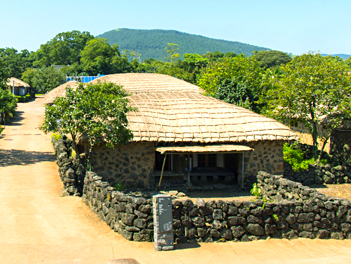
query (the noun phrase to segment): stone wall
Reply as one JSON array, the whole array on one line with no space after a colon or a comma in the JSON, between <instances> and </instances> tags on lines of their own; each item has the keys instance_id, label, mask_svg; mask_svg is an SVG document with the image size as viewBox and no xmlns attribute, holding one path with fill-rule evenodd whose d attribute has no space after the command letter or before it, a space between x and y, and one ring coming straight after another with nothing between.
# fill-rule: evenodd
<instances>
[{"instance_id":1,"label":"stone wall","mask_svg":"<svg viewBox=\"0 0 351 264\"><path fill-rule=\"evenodd\" d=\"M249 143L249 147L253 148L255 150L250 152L245 153L245 185L251 188L252 184L256 182L256 176L259 171L265 171L274 174L284 174L284 168L283 147L284 141L260 141L256 142ZM241 169L240 171L239 177L241 180Z\"/></svg>"},{"instance_id":2,"label":"stone wall","mask_svg":"<svg viewBox=\"0 0 351 264\"><path fill-rule=\"evenodd\" d=\"M100 175L104 181L108 181L113 187L116 183L120 182L124 188L143 188L153 186L153 174L155 159L154 143L146 142L132 142L123 146L116 146L115 148L111 149L103 145L93 148L91 160L92 166L92 170Z\"/></svg>"},{"instance_id":3,"label":"stone wall","mask_svg":"<svg viewBox=\"0 0 351 264\"><path fill-rule=\"evenodd\" d=\"M85 173L85 169L83 165L84 161L79 157L72 157L72 145L70 140L69 140L64 136L57 140L54 136L52 139L53 146L54 148L57 161L57 164L59 168L59 174L64 186L64 189L61 194L63 196L70 195L74 195L78 196L82 194L83 182Z\"/></svg>"},{"instance_id":4,"label":"stone wall","mask_svg":"<svg viewBox=\"0 0 351 264\"><path fill-rule=\"evenodd\" d=\"M210 200L206 202L199 198L195 203L190 200L173 200L173 221L175 243L190 242L237 241L247 241L270 238L319 238L324 239L328 238L339 239L351 239L351 204L349 200L328 197L308 187L290 180L264 172L259 172L257 176L258 185L261 189L264 200L236 201ZM114 231L119 232L125 239L139 241L153 241L153 217L151 197L133 196L117 191L94 172L87 172L84 180L83 201L107 223ZM70 162L64 162L63 156L69 157L68 148L61 146L58 155L62 161L58 163L62 171L69 166ZM64 140L58 140L56 145L64 145ZM71 177L63 177L63 181Z\"/></svg>"}]
</instances>

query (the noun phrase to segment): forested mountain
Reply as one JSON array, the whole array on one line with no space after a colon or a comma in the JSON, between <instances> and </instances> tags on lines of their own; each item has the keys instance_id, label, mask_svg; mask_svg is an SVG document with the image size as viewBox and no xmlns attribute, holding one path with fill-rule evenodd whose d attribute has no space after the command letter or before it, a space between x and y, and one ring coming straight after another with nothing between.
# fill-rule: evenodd
<instances>
[{"instance_id":1,"label":"forested mountain","mask_svg":"<svg viewBox=\"0 0 351 264\"><path fill-rule=\"evenodd\" d=\"M210 52L217 51L223 53L232 52L238 54L242 53L249 56L252 55L254 50L258 51L269 50L266 48L256 46L233 41L229 41L209 38L207 37L185 33L173 30L147 30L127 29L123 28L109 31L97 36L99 38L106 38L110 45L115 44L119 45L119 48L122 53L125 50L132 50L141 54L141 60L152 58L158 60L163 60L166 55L165 48L168 43L173 43L178 44L179 52L182 60L184 53L196 53L201 55Z\"/></svg>"}]
</instances>

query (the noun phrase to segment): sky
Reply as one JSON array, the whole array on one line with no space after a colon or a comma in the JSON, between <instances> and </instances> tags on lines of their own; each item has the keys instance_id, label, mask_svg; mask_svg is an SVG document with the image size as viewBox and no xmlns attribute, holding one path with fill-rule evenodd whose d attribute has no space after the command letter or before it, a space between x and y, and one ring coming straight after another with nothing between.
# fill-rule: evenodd
<instances>
[{"instance_id":1,"label":"sky","mask_svg":"<svg viewBox=\"0 0 351 264\"><path fill-rule=\"evenodd\" d=\"M24 49L35 51L59 33L75 30L87 31L95 36L117 28L144 29L170 29L212 38L236 41L271 49L299 55L310 51L331 54L351 54L350 14L351 6L351 1L347 0L205 0L198 1L188 0L174 0L158 1L139 0L135 1L105 0L96 1L88 0L61 0L57 1L45 0L0 0L0 48L12 47L19 51Z\"/></svg>"}]
</instances>

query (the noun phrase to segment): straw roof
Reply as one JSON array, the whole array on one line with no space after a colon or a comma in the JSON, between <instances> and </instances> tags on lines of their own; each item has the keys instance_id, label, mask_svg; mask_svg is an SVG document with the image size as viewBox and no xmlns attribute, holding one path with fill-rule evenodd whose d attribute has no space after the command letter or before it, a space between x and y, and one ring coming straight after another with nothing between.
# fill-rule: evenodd
<instances>
[{"instance_id":1,"label":"straw roof","mask_svg":"<svg viewBox=\"0 0 351 264\"><path fill-rule=\"evenodd\" d=\"M90 83L105 82L112 82L122 86L131 94L128 98L132 107L138 108L136 112L128 112L129 127L132 131L134 136L133 141L171 142L228 143L250 142L264 140L291 140L296 139L296 135L286 126L277 121L255 113L249 110L200 94L202 89L194 85L170 76L161 74L134 73L116 74L104 76L90 82ZM56 96L64 96L65 90L60 86L47 94L47 102L52 102Z\"/></svg>"},{"instance_id":2,"label":"straw roof","mask_svg":"<svg viewBox=\"0 0 351 264\"><path fill-rule=\"evenodd\" d=\"M191 92L200 93L204 91L201 88L197 86L187 82L168 75L161 74L147 73L126 73L122 74L113 74L100 77L88 83L95 84L99 82L110 82L115 83L122 86L128 93L132 93L134 94L138 93L171 92L175 92L179 91L186 92Z\"/></svg>"},{"instance_id":3,"label":"straw roof","mask_svg":"<svg viewBox=\"0 0 351 264\"><path fill-rule=\"evenodd\" d=\"M16 78L13 77L9 78L7 82L7 86L8 86L12 87L14 83L14 87L25 87L29 88L30 86L30 85L21 80L20 80Z\"/></svg>"},{"instance_id":4,"label":"straw roof","mask_svg":"<svg viewBox=\"0 0 351 264\"><path fill-rule=\"evenodd\" d=\"M197 93L179 92L168 92L166 93L144 93L134 94L129 97L130 104L138 109L138 111L128 113L129 127L133 132L134 137L133 141L179 142L217 143L240 142L248 142L264 140L291 140L296 139L296 135L286 126L275 120L263 116L246 109L209 97Z\"/></svg>"},{"instance_id":5,"label":"straw roof","mask_svg":"<svg viewBox=\"0 0 351 264\"><path fill-rule=\"evenodd\" d=\"M69 81L57 87L46 94L44 98L45 102L45 104L52 104L56 97L64 97L66 93L66 89L68 86L74 89L79 85L79 82L75 81Z\"/></svg>"}]
</instances>

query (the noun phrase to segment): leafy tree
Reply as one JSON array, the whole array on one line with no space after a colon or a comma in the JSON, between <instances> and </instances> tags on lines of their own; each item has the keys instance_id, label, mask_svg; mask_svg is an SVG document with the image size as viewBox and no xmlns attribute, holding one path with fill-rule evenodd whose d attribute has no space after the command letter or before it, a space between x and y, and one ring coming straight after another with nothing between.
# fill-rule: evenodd
<instances>
[{"instance_id":1,"label":"leafy tree","mask_svg":"<svg viewBox=\"0 0 351 264\"><path fill-rule=\"evenodd\" d=\"M0 89L0 122L1 124L5 124L7 120L13 116L15 112L15 109L17 105L16 99L14 95L12 94L10 90L8 90Z\"/></svg>"},{"instance_id":2,"label":"leafy tree","mask_svg":"<svg viewBox=\"0 0 351 264\"><path fill-rule=\"evenodd\" d=\"M133 110L128 104L127 93L122 87L112 83L99 83L97 84L79 85L76 90L69 87L67 88L65 97L59 97L55 99L52 106L46 106L45 116L45 120L40 129L46 132L57 132L61 134L66 134L71 136L76 151L77 151L76 142L81 141L85 142L85 152L89 158L93 146L102 143L111 148L115 145L122 145L127 143L132 137L132 132L127 128L128 122L126 113Z\"/></svg>"},{"instance_id":3,"label":"leafy tree","mask_svg":"<svg viewBox=\"0 0 351 264\"><path fill-rule=\"evenodd\" d=\"M128 62L128 59L120 54L118 47L115 43L112 47L108 44L106 39L96 38L87 42L87 44L84 49L81 53L81 61L83 68L84 72L88 73L88 75L107 74L123 72L128 72L131 67Z\"/></svg>"},{"instance_id":4,"label":"leafy tree","mask_svg":"<svg viewBox=\"0 0 351 264\"><path fill-rule=\"evenodd\" d=\"M8 48L4 49L0 49L0 57L2 57L6 65L5 68L9 77L13 77L20 78L25 69L32 66L32 53L27 50L23 50L20 52L13 48Z\"/></svg>"},{"instance_id":5,"label":"leafy tree","mask_svg":"<svg viewBox=\"0 0 351 264\"><path fill-rule=\"evenodd\" d=\"M254 55L257 61L259 61L264 69L275 67L285 64L289 63L292 59L289 55L283 52L275 50L267 50L269 51L264 51L256 52Z\"/></svg>"},{"instance_id":6,"label":"leafy tree","mask_svg":"<svg viewBox=\"0 0 351 264\"><path fill-rule=\"evenodd\" d=\"M7 72L6 69L4 60L0 57L0 88L1 90L5 90L7 87L7 81L9 77Z\"/></svg>"},{"instance_id":7,"label":"leafy tree","mask_svg":"<svg viewBox=\"0 0 351 264\"><path fill-rule=\"evenodd\" d=\"M39 50L35 52L35 58L34 67L48 67L52 65L68 65L79 64L80 62L81 51L83 50L85 46L88 41L94 38L89 32L84 31L82 32L74 30L70 32L63 32L58 34L52 39L45 44L41 45Z\"/></svg>"},{"instance_id":8,"label":"leafy tree","mask_svg":"<svg viewBox=\"0 0 351 264\"><path fill-rule=\"evenodd\" d=\"M46 67L48 68L38 69L28 68L22 75L22 80L28 83L31 87L36 89L38 93L45 93L55 88L66 81L66 76L64 72L56 69L53 67Z\"/></svg>"},{"instance_id":9,"label":"leafy tree","mask_svg":"<svg viewBox=\"0 0 351 264\"><path fill-rule=\"evenodd\" d=\"M351 95L351 83L346 64L329 57L324 57L319 54L308 53L300 56L296 56L291 62L284 66L276 73L269 71L266 75L266 86L261 95L261 101L266 104L264 110L265 114L290 124L293 121L301 121L310 129L312 136L315 151L318 145L318 137L326 141L330 136L333 130L341 124L342 120L350 116ZM322 138L317 129L317 124L326 118L330 118L330 123L326 128L329 132L327 137ZM316 157L316 150L313 157Z\"/></svg>"},{"instance_id":10,"label":"leafy tree","mask_svg":"<svg viewBox=\"0 0 351 264\"><path fill-rule=\"evenodd\" d=\"M170 43L169 42L166 48L165 46L165 50L168 54L165 58L165 59L173 64L175 60L176 59L180 57L179 53L177 52L179 51L178 44Z\"/></svg>"},{"instance_id":11,"label":"leafy tree","mask_svg":"<svg viewBox=\"0 0 351 264\"><path fill-rule=\"evenodd\" d=\"M253 108L253 110L258 111L254 102L258 99L258 93L261 87L262 77L262 71L254 57L246 58L243 54L232 58L224 58L223 61L219 61L209 65L206 69L203 70L197 84L205 90L207 94L214 97L230 103L249 108Z\"/></svg>"}]
</instances>

